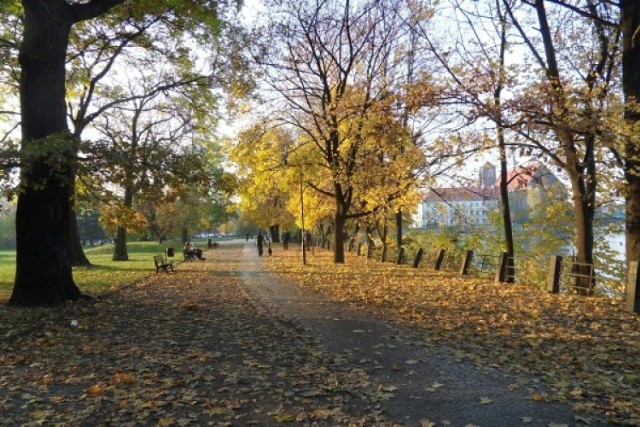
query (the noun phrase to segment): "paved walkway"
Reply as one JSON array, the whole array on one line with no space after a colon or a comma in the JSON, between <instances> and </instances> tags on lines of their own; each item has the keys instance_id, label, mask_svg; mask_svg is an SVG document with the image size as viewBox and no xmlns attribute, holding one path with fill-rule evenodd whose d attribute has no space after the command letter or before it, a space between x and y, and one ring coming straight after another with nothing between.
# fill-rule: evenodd
<instances>
[{"instance_id":1,"label":"paved walkway","mask_svg":"<svg viewBox=\"0 0 640 427\"><path fill-rule=\"evenodd\" d=\"M384 412L392 419L405 422L409 425L428 425L427 419L435 425L468 426L515 426L520 425L537 426L580 425L569 406L532 401L529 391L513 387L514 380L498 373L487 374L466 363L455 362L446 350L426 349L410 337L410 331L403 331L346 304L328 301L316 293L282 281L262 270L261 263L267 261L258 257L253 245L246 245L244 252L243 276L255 304L299 324L321 343L323 348L341 356L351 365L364 369L380 389L393 390L393 397L384 402ZM589 425L608 425L593 423Z\"/></svg>"},{"instance_id":2,"label":"paved walkway","mask_svg":"<svg viewBox=\"0 0 640 427\"><path fill-rule=\"evenodd\" d=\"M531 401L527 390L509 386L514 381L497 373L485 374L469 365L453 361L446 350L422 346L406 332L344 304L336 303L282 281L263 269L268 257L258 258L254 244L235 242L207 252L207 260L181 263L174 274L153 274L146 280L100 297L91 302L81 302L57 311L39 311L37 325L30 332L0 340L0 426L64 425L69 426L275 426L288 425L329 426L574 426L579 425L568 406Z\"/></svg>"}]
</instances>

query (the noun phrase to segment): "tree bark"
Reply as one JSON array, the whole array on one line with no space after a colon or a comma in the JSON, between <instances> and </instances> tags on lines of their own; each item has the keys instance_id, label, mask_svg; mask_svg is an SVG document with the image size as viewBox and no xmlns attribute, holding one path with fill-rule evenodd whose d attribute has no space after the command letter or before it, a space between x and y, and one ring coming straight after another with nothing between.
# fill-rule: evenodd
<instances>
[{"instance_id":1,"label":"tree bark","mask_svg":"<svg viewBox=\"0 0 640 427\"><path fill-rule=\"evenodd\" d=\"M118 226L116 233L113 256L112 259L114 261L128 261L127 242L127 230L125 226Z\"/></svg>"},{"instance_id":2,"label":"tree bark","mask_svg":"<svg viewBox=\"0 0 640 427\"><path fill-rule=\"evenodd\" d=\"M128 261L127 242L127 230L126 226L118 226L117 231L116 241L114 247L113 257L112 260L115 261ZM124 200L124 206L128 208L132 207L133 203L133 189L130 187L125 189Z\"/></svg>"},{"instance_id":3,"label":"tree bark","mask_svg":"<svg viewBox=\"0 0 640 427\"><path fill-rule=\"evenodd\" d=\"M268 228L270 228L271 241L274 243L280 243L279 230L279 225L272 225Z\"/></svg>"},{"instance_id":4,"label":"tree bark","mask_svg":"<svg viewBox=\"0 0 640 427\"><path fill-rule=\"evenodd\" d=\"M500 192L505 242L507 257L506 262L507 274L505 281L509 283L515 282L515 254L512 225L508 187L508 171L506 147L505 132L503 121L502 101L501 96L503 88L503 77L506 73L505 69L506 39L506 21L501 18L500 37L501 42L499 60L500 70L498 83L494 93L494 101L495 113L497 116L497 137L500 159Z\"/></svg>"},{"instance_id":5,"label":"tree bark","mask_svg":"<svg viewBox=\"0 0 640 427\"><path fill-rule=\"evenodd\" d=\"M403 244L403 221L402 210L403 209L399 208L398 209L395 216L396 222L396 226L397 234L396 233L397 250L399 251Z\"/></svg>"},{"instance_id":6,"label":"tree bark","mask_svg":"<svg viewBox=\"0 0 640 427\"><path fill-rule=\"evenodd\" d=\"M640 4L634 0L621 0L621 6L623 42L623 89L627 107L625 111L625 119L631 128L635 128L640 121L640 109L638 105L640 98L640 38L638 34L640 26ZM624 170L626 183L625 193L626 257L627 265L632 261L638 261L640 257L640 147L637 141L628 141L625 145L625 166Z\"/></svg>"},{"instance_id":7,"label":"tree bark","mask_svg":"<svg viewBox=\"0 0 640 427\"><path fill-rule=\"evenodd\" d=\"M508 190L508 169L506 155L504 136L504 129L499 125L498 132L498 137L500 156L500 172L501 176L500 183L501 208L503 220L505 242L507 257L507 268L508 274L506 278L506 282L511 283L515 281L513 276L514 270L514 259L515 255L510 205Z\"/></svg>"},{"instance_id":8,"label":"tree bark","mask_svg":"<svg viewBox=\"0 0 640 427\"><path fill-rule=\"evenodd\" d=\"M27 153L37 150L37 154L21 172L22 192L19 196L16 217L16 234L17 246L15 283L9 304L17 306L55 306L63 304L65 300L77 300L82 295L73 280L69 245L70 217L69 179L65 174L69 167L68 150L50 147L52 142L72 144L66 121L65 90L65 59L72 21L66 14L67 3L60 1L52 1L43 6L41 2L24 0L24 37L20 47L19 60L21 66L20 93L22 124L22 152Z\"/></svg>"},{"instance_id":9,"label":"tree bark","mask_svg":"<svg viewBox=\"0 0 640 427\"><path fill-rule=\"evenodd\" d=\"M381 236L381 242L382 244L380 260L382 262L386 262L387 252L388 247L387 242L388 227L387 223L387 219L385 217L385 219L382 232L380 238Z\"/></svg>"},{"instance_id":10,"label":"tree bark","mask_svg":"<svg viewBox=\"0 0 640 427\"><path fill-rule=\"evenodd\" d=\"M336 210L334 217L334 262L337 264L344 264L345 260L344 247L344 228L346 220L346 216L342 209L342 205L337 199L336 201L337 205Z\"/></svg>"}]
</instances>

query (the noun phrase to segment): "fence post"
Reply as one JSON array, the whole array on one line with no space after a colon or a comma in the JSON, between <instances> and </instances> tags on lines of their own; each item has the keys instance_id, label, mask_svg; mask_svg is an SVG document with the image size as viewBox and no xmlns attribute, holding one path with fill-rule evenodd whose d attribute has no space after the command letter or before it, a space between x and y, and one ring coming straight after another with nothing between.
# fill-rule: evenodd
<instances>
[{"instance_id":1,"label":"fence post","mask_svg":"<svg viewBox=\"0 0 640 427\"><path fill-rule=\"evenodd\" d=\"M506 278L508 255L506 252L502 252L499 257L496 273L495 280L495 282L501 283L505 282Z\"/></svg>"},{"instance_id":2,"label":"fence post","mask_svg":"<svg viewBox=\"0 0 640 427\"><path fill-rule=\"evenodd\" d=\"M419 265L422 259L424 251L423 248L419 248L415 256L413 263L413 268L418 268Z\"/></svg>"},{"instance_id":3,"label":"fence post","mask_svg":"<svg viewBox=\"0 0 640 427\"><path fill-rule=\"evenodd\" d=\"M437 271L441 270L442 268L445 256L445 249L441 249L438 253L435 263L434 268Z\"/></svg>"},{"instance_id":4,"label":"fence post","mask_svg":"<svg viewBox=\"0 0 640 427\"><path fill-rule=\"evenodd\" d=\"M550 257L548 273L547 284L547 291L550 293L559 293L560 287L561 274L563 259L563 257L558 255Z\"/></svg>"},{"instance_id":5,"label":"fence post","mask_svg":"<svg viewBox=\"0 0 640 427\"><path fill-rule=\"evenodd\" d=\"M357 248L357 256L360 256L361 254L362 244L363 246L362 242L359 242Z\"/></svg>"},{"instance_id":6,"label":"fence post","mask_svg":"<svg viewBox=\"0 0 640 427\"><path fill-rule=\"evenodd\" d=\"M626 298L625 307L627 311L636 313L640 313L640 285L639 281L640 277L639 265L640 265L637 261L630 261L629 266L628 277L626 287Z\"/></svg>"},{"instance_id":7,"label":"fence post","mask_svg":"<svg viewBox=\"0 0 640 427\"><path fill-rule=\"evenodd\" d=\"M464 255L461 266L460 273L461 276L468 276L471 265L471 263L473 256L473 250L467 250Z\"/></svg>"},{"instance_id":8,"label":"fence post","mask_svg":"<svg viewBox=\"0 0 640 427\"><path fill-rule=\"evenodd\" d=\"M404 247L400 247L398 251L398 255L397 257L396 264L400 265L401 264L404 262L404 257L405 249Z\"/></svg>"}]
</instances>

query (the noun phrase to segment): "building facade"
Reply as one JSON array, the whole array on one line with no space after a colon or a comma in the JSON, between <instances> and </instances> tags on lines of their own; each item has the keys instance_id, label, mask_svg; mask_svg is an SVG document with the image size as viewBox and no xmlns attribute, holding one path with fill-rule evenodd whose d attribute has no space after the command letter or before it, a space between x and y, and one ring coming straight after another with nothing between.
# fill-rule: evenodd
<instances>
[{"instance_id":1,"label":"building facade","mask_svg":"<svg viewBox=\"0 0 640 427\"><path fill-rule=\"evenodd\" d=\"M477 186L470 187L432 188L424 197L420 203L413 218L414 226L418 228L438 228L456 226L475 226L488 224L490 213L497 210L500 205L500 193L499 189L501 178L496 176L496 167L487 161L479 170ZM513 222L523 222L527 220L531 211L537 204L546 202L550 193L556 194L564 188L557 178L549 169L539 162L536 162L516 168L508 173L508 189Z\"/></svg>"}]
</instances>

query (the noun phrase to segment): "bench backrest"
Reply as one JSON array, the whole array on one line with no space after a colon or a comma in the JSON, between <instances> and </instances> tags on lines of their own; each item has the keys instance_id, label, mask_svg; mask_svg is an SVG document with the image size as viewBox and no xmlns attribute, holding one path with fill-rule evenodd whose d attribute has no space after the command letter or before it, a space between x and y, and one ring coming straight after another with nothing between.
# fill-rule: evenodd
<instances>
[{"instance_id":1,"label":"bench backrest","mask_svg":"<svg viewBox=\"0 0 640 427\"><path fill-rule=\"evenodd\" d=\"M156 266L158 266L165 263L164 262L163 256L159 255L155 255L157 256L154 256L154 262Z\"/></svg>"}]
</instances>

